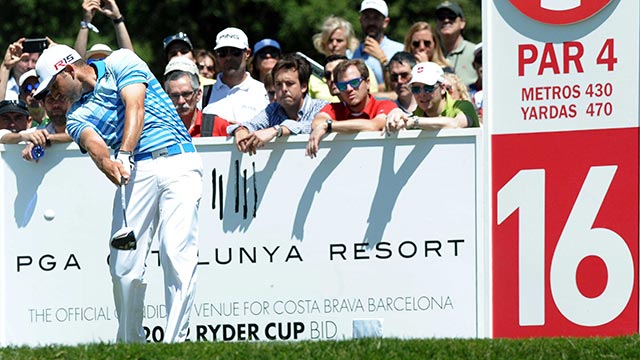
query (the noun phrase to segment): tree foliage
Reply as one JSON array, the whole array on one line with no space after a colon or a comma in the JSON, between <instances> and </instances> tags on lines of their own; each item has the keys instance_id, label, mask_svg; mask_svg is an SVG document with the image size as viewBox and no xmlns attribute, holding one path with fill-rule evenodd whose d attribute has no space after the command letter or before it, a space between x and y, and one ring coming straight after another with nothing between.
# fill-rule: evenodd
<instances>
[{"instance_id":1,"label":"tree foliage","mask_svg":"<svg viewBox=\"0 0 640 360\"><path fill-rule=\"evenodd\" d=\"M213 49L216 34L226 27L233 26L243 29L247 33L251 45L263 38L275 38L282 44L285 52L301 51L319 60L323 59L312 46L311 36L317 32L325 18L331 14L343 17L352 22L359 34L358 12L360 0L212 0L167 0L161 1L139 0L116 0L126 19L126 23L137 53L148 62L156 74L160 74L165 63L163 56L162 40L165 36L181 31L186 32L196 47ZM82 15L81 0L62 1L6 0L0 15L0 44L5 50L11 42L23 36L32 37L49 36L57 42L73 45ZM391 22L386 33L395 40L402 41L406 31L413 22L423 20L435 22L434 10L441 0L420 1L388 0ZM464 36L475 42L481 41L481 21L480 0L457 0L465 12L467 24ZM100 34L90 33L89 45L100 42L115 46L115 36L109 19L97 14L93 22L100 30Z\"/></svg>"}]
</instances>

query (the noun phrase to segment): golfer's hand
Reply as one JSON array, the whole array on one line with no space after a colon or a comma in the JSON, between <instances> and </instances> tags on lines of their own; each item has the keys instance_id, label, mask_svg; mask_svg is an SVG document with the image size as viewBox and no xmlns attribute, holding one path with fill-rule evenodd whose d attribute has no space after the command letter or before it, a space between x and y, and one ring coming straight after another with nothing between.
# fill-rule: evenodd
<instances>
[{"instance_id":1,"label":"golfer's hand","mask_svg":"<svg viewBox=\"0 0 640 360\"><path fill-rule=\"evenodd\" d=\"M107 158L102 160L99 167L100 169L114 185L119 186L121 185L121 180L124 179L126 184L128 184L130 176L130 166L125 167L122 161L118 160L114 160Z\"/></svg>"}]
</instances>

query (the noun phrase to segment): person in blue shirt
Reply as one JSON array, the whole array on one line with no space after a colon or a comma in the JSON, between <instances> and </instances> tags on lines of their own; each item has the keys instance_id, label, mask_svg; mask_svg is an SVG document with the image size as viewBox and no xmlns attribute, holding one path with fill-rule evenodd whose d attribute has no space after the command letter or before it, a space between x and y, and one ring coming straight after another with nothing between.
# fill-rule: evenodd
<instances>
[{"instance_id":1,"label":"person in blue shirt","mask_svg":"<svg viewBox=\"0 0 640 360\"><path fill-rule=\"evenodd\" d=\"M352 59L363 59L365 63L373 72L377 81L380 91L385 91L385 87L384 72L389 60L395 53L404 50L404 45L387 37L384 32L390 22L388 15L388 6L384 0L362 0L359 18L364 38L360 45L353 54Z\"/></svg>"},{"instance_id":2,"label":"person in blue shirt","mask_svg":"<svg viewBox=\"0 0 640 360\"><path fill-rule=\"evenodd\" d=\"M56 45L45 50L35 66L40 82L35 98L42 98L49 93L55 97L61 96L71 103L67 116L67 131L82 150L88 152L97 167L116 185L126 184L126 216L136 236L136 243L128 248L111 244L110 262L115 304L119 322L117 340L123 342L146 342L142 323L146 283L144 277L146 260L154 235L158 237L161 261L164 273L167 320L164 341L169 342L185 341L187 335L189 316L194 296L198 255L198 207L202 192L202 162L195 150L190 136L178 115L171 101L145 63L132 51L125 49L115 51L104 60L87 65L76 51L65 45ZM112 225L116 230L122 227L122 207L115 200ZM109 147L115 151L115 157L111 158Z\"/></svg>"},{"instance_id":3,"label":"person in blue shirt","mask_svg":"<svg viewBox=\"0 0 640 360\"><path fill-rule=\"evenodd\" d=\"M271 103L251 120L238 125L231 125L227 130L229 134L235 136L238 150L253 155L257 150L276 137L287 136L291 134L310 134L312 121L319 111L326 105L328 101L317 99L312 99L308 93L308 88L311 71L311 66L309 62L298 54L287 54L277 62L269 76L273 77L276 102Z\"/></svg>"}]
</instances>

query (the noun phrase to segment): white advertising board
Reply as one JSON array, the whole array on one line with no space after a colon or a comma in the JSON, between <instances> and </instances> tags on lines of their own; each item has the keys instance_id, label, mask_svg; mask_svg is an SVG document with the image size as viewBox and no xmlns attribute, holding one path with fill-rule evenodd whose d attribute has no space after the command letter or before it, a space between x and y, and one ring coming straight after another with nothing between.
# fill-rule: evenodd
<instances>
[{"instance_id":1,"label":"white advertising board","mask_svg":"<svg viewBox=\"0 0 640 360\"><path fill-rule=\"evenodd\" d=\"M200 206L200 259L196 300L192 309L189 340L196 341L339 339L367 336L412 338L485 336L482 328L484 280L481 214L481 143L478 129L436 133L411 131L385 139L376 133L331 137L323 142L317 159L305 158L306 136L270 143L253 157L238 153L233 142L222 139L197 139L197 147L205 165L204 191ZM24 162L19 156L20 146L0 147L2 203L1 274L0 345L72 344L114 340L117 326L107 260L115 188L74 145L51 148L38 164ZM165 314L161 269L156 245L147 260L148 283L144 318L148 341L162 341Z\"/></svg>"}]
</instances>

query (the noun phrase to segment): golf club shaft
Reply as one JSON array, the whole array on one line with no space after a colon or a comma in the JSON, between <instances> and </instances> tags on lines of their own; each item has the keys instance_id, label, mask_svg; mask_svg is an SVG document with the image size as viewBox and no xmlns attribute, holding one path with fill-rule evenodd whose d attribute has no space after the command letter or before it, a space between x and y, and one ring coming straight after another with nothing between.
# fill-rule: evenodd
<instances>
[{"instance_id":1,"label":"golf club shaft","mask_svg":"<svg viewBox=\"0 0 640 360\"><path fill-rule=\"evenodd\" d=\"M126 193L125 180L123 177L121 180L121 189L120 187L121 193L121 203L123 211L123 216L124 226L127 227L126 208Z\"/></svg>"}]
</instances>

